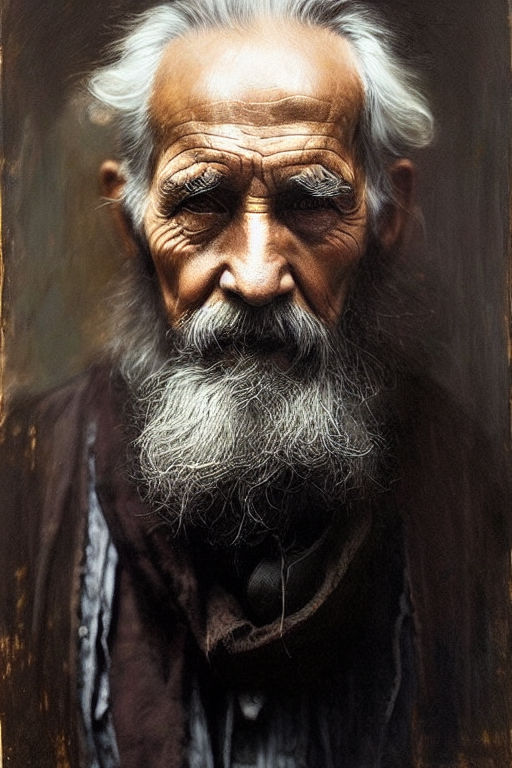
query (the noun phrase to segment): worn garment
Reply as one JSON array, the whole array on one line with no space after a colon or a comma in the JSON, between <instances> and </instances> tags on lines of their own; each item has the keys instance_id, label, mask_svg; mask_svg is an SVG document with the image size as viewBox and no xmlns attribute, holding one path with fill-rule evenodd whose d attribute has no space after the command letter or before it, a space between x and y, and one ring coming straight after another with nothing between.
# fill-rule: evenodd
<instances>
[{"instance_id":1,"label":"worn garment","mask_svg":"<svg viewBox=\"0 0 512 768\"><path fill-rule=\"evenodd\" d=\"M256 618L242 590L229 583L230 562L197 541L173 539L165 525L145 508L127 474L123 406L126 396L122 383L105 368L99 368L26 410L15 412L8 424L2 486L7 534L2 543L2 651L4 679L1 708L6 766L133 768L219 766L386 768L419 764L419 742L426 756L421 765L456 765L462 750L477 757L476 766L501 766L509 746L498 726L503 720L502 698L488 712L472 716L494 723L487 748L466 729L476 687L482 701L496 656L486 612L469 622L462 609L455 618L463 637L453 637L454 620L441 612L454 596L452 583L462 572L443 552L454 545L443 537L442 520L420 480L414 488L408 463L427 459L429 444L425 435L436 433L420 405L426 391L417 392L393 433L404 439L413 424L422 441L408 442L403 483L393 483L374 506L361 505L349 529L331 528L321 579L305 604L266 623ZM454 648L472 645L487 666L485 681L461 675L459 658L449 667ZM429 578L446 586L445 594L417 594ZM495 546L496 573L486 582L499 592L501 546ZM494 538L485 534L479 517L478 540L492 553ZM429 533L427 558L418 547L418 531ZM463 608L474 587L458 581ZM484 495L494 503L493 527L500 523L495 501L486 482ZM426 501L431 511L430 525L419 526ZM431 676L436 666L445 675L442 684ZM415 514L404 508L404 488ZM409 586L412 590L415 624L411 616ZM454 527L460 520L453 497ZM439 623L427 624L428 611Z\"/></svg>"},{"instance_id":2,"label":"worn garment","mask_svg":"<svg viewBox=\"0 0 512 768\"><path fill-rule=\"evenodd\" d=\"M290 615L261 626L250 621L242 603L221 583L219 556L199 543L175 541L164 523L147 513L133 484L127 482L122 445L116 445L115 436L124 437L119 415L108 402L98 411L95 454L97 495L120 556L118 607L110 670L113 718L122 765L131 768L149 761L153 766L182 766L186 758L194 765L243 766L355 766L381 766L396 701L412 677L411 651L400 603L405 587L398 520L387 522L390 537L384 543L374 537L372 512L367 506L343 539L333 531L325 556L325 576L311 600ZM243 716L240 699L261 696L262 707L254 721ZM407 674L402 677L402 644L406 644ZM407 728L399 747L404 757L407 749Z\"/></svg>"}]
</instances>

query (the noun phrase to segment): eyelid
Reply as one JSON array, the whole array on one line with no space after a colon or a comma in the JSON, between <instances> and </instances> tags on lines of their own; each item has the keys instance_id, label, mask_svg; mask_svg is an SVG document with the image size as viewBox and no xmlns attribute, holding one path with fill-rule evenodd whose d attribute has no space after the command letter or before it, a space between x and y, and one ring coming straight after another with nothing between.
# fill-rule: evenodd
<instances>
[{"instance_id":1,"label":"eyelid","mask_svg":"<svg viewBox=\"0 0 512 768\"><path fill-rule=\"evenodd\" d=\"M197 192L186 197L176 206L175 211L187 209L192 213L201 214L205 214L209 213L218 214L228 213L228 208L222 200L210 194L210 192L205 192L201 193ZM191 210L195 204L201 207L201 201L211 206L211 210L195 211Z\"/></svg>"},{"instance_id":2,"label":"eyelid","mask_svg":"<svg viewBox=\"0 0 512 768\"><path fill-rule=\"evenodd\" d=\"M335 200L330 197L324 197L309 195L296 195L288 198L283 206L287 210L299 211L303 210L308 211L319 210L323 210L335 207Z\"/></svg>"},{"instance_id":3,"label":"eyelid","mask_svg":"<svg viewBox=\"0 0 512 768\"><path fill-rule=\"evenodd\" d=\"M355 192L350 185L346 191L342 191L335 195L325 194L322 195L309 193L299 188L287 192L279 198L277 205L278 209L282 211L299 211L303 210L307 211L333 209L339 211L342 215L347 215L354 211L357 207L357 201Z\"/></svg>"}]
</instances>

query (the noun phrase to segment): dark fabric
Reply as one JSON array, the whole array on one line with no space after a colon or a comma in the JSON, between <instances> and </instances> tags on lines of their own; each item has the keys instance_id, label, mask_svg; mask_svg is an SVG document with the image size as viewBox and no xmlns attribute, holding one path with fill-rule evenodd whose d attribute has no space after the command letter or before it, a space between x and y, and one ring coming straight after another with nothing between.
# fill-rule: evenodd
<instances>
[{"instance_id":1,"label":"dark fabric","mask_svg":"<svg viewBox=\"0 0 512 768\"><path fill-rule=\"evenodd\" d=\"M400 483L392 482L377 508L362 509L349 538L333 544L325 578L314 599L292 616L259 627L249 621L239 600L222 584L218 562L199 544L173 541L160 521L150 516L125 476L125 435L121 425L124 391L107 369L99 368L62 390L13 413L4 428L2 469L1 630L2 683L0 704L5 764L11 768L76 768L88 765L78 712L76 656L87 503L86 430L91 421L99 427L96 446L97 492L119 553L120 572L112 650L111 693L122 768L186 765L189 701L193 685L198 688L212 736L212 751L220 757L223 712L234 691L267 688L268 712L299 712L304 696L338 740L330 746L342 766L367 768L380 758L382 767L474 765L499 768L510 763L508 677L508 564L509 532L505 522L509 500L505 469L482 436L434 386L409 381L397 397L401 410L392 427L399 449ZM398 611L404 585L404 559L409 573L414 620ZM314 735L308 748L309 767L322 765Z\"/></svg>"},{"instance_id":2,"label":"dark fabric","mask_svg":"<svg viewBox=\"0 0 512 768\"><path fill-rule=\"evenodd\" d=\"M206 548L173 539L164 523L147 511L126 476L126 442L122 414L113 410L111 398L98 398L97 474L99 499L117 545L122 569L117 628L114 641L111 678L114 718L123 768L134 768L148 761L156 768L183 764L188 700L191 678L202 678L208 717L215 719L215 710L223 707L227 691L261 690L275 698L270 706L284 711L299 707L304 696L317 704L315 719L330 699L337 719L333 766L369 767L377 764L389 695L395 673L392 651L393 631L404 583L400 523L387 509L387 536L375 540L372 509L366 504L357 513L349 533L332 530L325 579L311 601L290 616L259 627L248 620L238 600L219 583L216 559ZM322 764L322 755L312 735L307 765ZM123 403L122 389L113 402ZM408 739L401 743L403 760ZM319 735L321 728L319 722L313 729Z\"/></svg>"},{"instance_id":3,"label":"dark fabric","mask_svg":"<svg viewBox=\"0 0 512 768\"><path fill-rule=\"evenodd\" d=\"M5 766L36 768L76 766L84 764L78 716L76 685L76 660L80 574L86 518L85 443L81 438L88 408L88 380L87 376L28 408L15 409L3 430L0 483L2 531L0 538L0 584L1 656L0 714L2 725L3 755Z\"/></svg>"}]
</instances>

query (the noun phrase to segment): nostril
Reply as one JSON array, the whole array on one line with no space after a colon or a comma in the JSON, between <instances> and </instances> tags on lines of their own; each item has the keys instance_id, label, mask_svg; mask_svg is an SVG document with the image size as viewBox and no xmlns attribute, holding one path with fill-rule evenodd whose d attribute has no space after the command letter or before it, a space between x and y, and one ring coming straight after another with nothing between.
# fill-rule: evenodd
<instances>
[{"instance_id":1,"label":"nostril","mask_svg":"<svg viewBox=\"0 0 512 768\"><path fill-rule=\"evenodd\" d=\"M219 286L224 292L237 295L246 302L255 306L260 306L271 302L280 296L290 293L294 290L295 284L292 274L287 270L275 269L249 269L245 265L238 268L225 268L219 279Z\"/></svg>"},{"instance_id":2,"label":"nostril","mask_svg":"<svg viewBox=\"0 0 512 768\"><path fill-rule=\"evenodd\" d=\"M290 272L286 271L281 275L279 289L279 293L280 295L284 294L289 293L294 290L295 284L294 278Z\"/></svg>"},{"instance_id":3,"label":"nostril","mask_svg":"<svg viewBox=\"0 0 512 768\"><path fill-rule=\"evenodd\" d=\"M220 288L225 291L232 292L236 292L236 281L234 275L226 268L222 273L219 282Z\"/></svg>"}]
</instances>

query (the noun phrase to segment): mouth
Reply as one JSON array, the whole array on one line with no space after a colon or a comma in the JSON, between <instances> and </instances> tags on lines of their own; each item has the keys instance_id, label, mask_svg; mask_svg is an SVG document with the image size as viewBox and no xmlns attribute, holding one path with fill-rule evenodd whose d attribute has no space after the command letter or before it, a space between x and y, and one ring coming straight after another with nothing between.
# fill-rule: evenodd
<instances>
[{"instance_id":1,"label":"mouth","mask_svg":"<svg viewBox=\"0 0 512 768\"><path fill-rule=\"evenodd\" d=\"M289 367L297 353L295 345L286 344L282 341L270 338L264 338L256 336L245 336L241 338L221 338L214 341L204 353L205 358L221 358L225 360L231 360L235 362L243 358L248 359L259 359L272 362L281 367Z\"/></svg>"},{"instance_id":2,"label":"mouth","mask_svg":"<svg viewBox=\"0 0 512 768\"><path fill-rule=\"evenodd\" d=\"M314 367L320 360L326 336L304 313L288 305L256 310L214 305L210 312L198 311L189 317L176 332L174 343L177 352L194 359L209 363L234 364L243 361L274 365L280 369L300 368L306 365Z\"/></svg>"}]
</instances>

